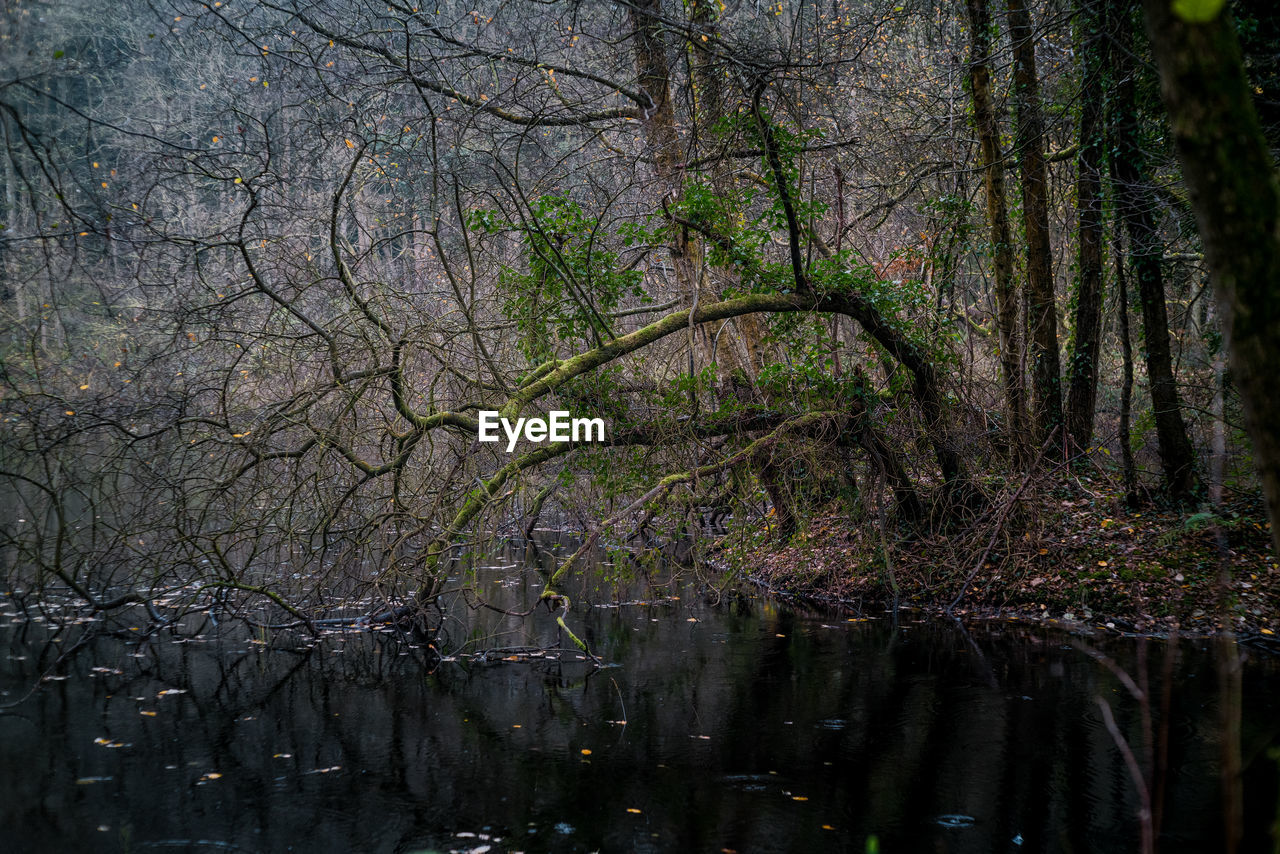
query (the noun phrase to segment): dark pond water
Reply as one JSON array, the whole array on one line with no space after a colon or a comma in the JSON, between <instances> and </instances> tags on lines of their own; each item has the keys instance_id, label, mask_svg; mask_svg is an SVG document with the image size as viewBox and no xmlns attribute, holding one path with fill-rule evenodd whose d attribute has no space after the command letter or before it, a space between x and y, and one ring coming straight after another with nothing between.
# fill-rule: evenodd
<instances>
[{"instance_id":1,"label":"dark pond water","mask_svg":"<svg viewBox=\"0 0 1280 854\"><path fill-rule=\"evenodd\" d=\"M1082 639L1056 630L1000 624L975 627L805 612L758 599L711 605L687 588L631 584L620 606L605 586L581 591L571 621L611 666L596 670L577 660L485 661L462 654L430 668L422 651L390 636L349 633L300 652L256 643L246 630L179 643L164 635L145 645L107 637L80 646L30 698L0 715L0 849L7 851L378 852L459 851L867 852L894 852L1137 851L1136 791L1094 699L1104 697L1134 745L1142 743L1139 709L1112 674L1075 646ZM1218 685L1209 643L1183 641L1173 683L1162 852L1219 850ZM1280 667L1255 655L1245 664L1243 739L1248 850L1270 850L1270 826L1277 813L1277 763L1266 754L1280 732ZM0 624L0 703L21 698L75 635L58 644L36 642L43 630L7 608ZM555 622L543 612L526 621L459 607L448 636L456 649L467 633L490 647L555 643ZM531 603L542 586L537 572L519 566L479 571L479 586L494 602ZM1133 672L1138 641L1088 641ZM1166 644L1146 644L1156 696Z\"/></svg>"}]
</instances>

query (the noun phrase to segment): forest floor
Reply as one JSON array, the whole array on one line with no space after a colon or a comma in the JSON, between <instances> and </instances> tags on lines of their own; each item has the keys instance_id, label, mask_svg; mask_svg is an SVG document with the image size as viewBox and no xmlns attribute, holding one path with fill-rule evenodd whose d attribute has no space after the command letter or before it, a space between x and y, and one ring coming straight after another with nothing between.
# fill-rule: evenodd
<instances>
[{"instance_id":1,"label":"forest floor","mask_svg":"<svg viewBox=\"0 0 1280 854\"><path fill-rule=\"evenodd\" d=\"M1259 504L1226 505L1218 514L1149 506L1130 511L1119 493L1082 487L1070 493L1019 498L1002 520L975 524L960 532L923 536L900 530L889 544L887 561L878 525L836 512L815 515L789 543L782 544L767 523L724 538L715 557L771 592L860 609L891 603L896 598L901 606L971 618L1031 619L1081 625L1123 633L1213 633L1229 622L1234 632L1280 650L1280 568L1271 552L1270 528ZM1225 591L1222 582L1224 565L1229 572Z\"/></svg>"}]
</instances>

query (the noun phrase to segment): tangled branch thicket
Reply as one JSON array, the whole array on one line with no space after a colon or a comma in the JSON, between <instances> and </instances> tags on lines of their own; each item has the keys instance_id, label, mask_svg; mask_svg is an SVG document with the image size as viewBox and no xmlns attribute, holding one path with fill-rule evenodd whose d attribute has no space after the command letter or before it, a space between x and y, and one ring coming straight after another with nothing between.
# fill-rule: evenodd
<instances>
[{"instance_id":1,"label":"tangled branch thicket","mask_svg":"<svg viewBox=\"0 0 1280 854\"><path fill-rule=\"evenodd\" d=\"M138 603L161 615L206 608L305 622L356 612L406 613L438 596L452 556L497 531L521 532L548 503L627 527L723 507L742 521L770 506L784 537L800 526L805 508L841 498L891 508L896 521L936 529L984 508L983 480L1016 444L1000 417L1002 386L977 203L964 22L945 5L858 2L733 5L664 2L410 5L353 0L199 3L172 0L105 10L86 3L18 3L5 7L3 268L3 553L10 590L68 589L97 611ZM475 413L493 408L512 418L556 408L610 421L604 445L480 445ZM1041 89L1060 99L1072 80L1063 20L1042 12ZM1066 110L1043 133L1065 150L1072 127ZM1050 199L1053 217L1070 217L1069 198Z\"/></svg>"}]
</instances>

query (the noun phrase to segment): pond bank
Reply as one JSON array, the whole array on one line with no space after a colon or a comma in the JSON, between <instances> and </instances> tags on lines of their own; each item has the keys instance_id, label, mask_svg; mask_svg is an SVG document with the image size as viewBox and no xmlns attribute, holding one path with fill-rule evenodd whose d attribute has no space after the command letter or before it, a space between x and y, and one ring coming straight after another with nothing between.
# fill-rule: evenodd
<instances>
[{"instance_id":1,"label":"pond bank","mask_svg":"<svg viewBox=\"0 0 1280 854\"><path fill-rule=\"evenodd\" d=\"M1270 527L1256 506L1225 507L1220 515L1150 506L1131 512L1118 494L1088 493L1067 498L1039 499L1000 529L974 527L961 533L920 536L902 532L884 548L877 526L832 513L812 517L802 532L783 545L768 524L722 539L714 558L769 591L859 609L893 603L934 613L950 610L954 616L1012 618L1079 623L1107 631L1147 634L1209 634L1229 626L1234 632L1280 650L1280 570L1270 550ZM1224 593L1221 578L1224 563L1230 574Z\"/></svg>"}]
</instances>

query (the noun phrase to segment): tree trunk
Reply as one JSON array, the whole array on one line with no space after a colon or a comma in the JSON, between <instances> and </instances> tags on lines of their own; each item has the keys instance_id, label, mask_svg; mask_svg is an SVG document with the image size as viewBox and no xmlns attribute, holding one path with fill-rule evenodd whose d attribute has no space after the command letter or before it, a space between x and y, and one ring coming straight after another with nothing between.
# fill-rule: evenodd
<instances>
[{"instance_id":1,"label":"tree trunk","mask_svg":"<svg viewBox=\"0 0 1280 854\"><path fill-rule=\"evenodd\" d=\"M693 64L691 72L694 93L691 129L697 152L720 153L710 149L723 144L709 130L725 113L723 84L724 62L713 47L718 40L716 6L709 1L689 5ZM733 387L732 374L741 371L747 384L753 385L764 360L764 340L767 330L758 317L748 315L727 322L727 326L715 329L711 345L717 364L721 390ZM729 159L710 163L710 182L715 195L729 199L735 193ZM716 288L715 298L721 298L722 289ZM692 34L708 37L705 42ZM733 276L732 271L720 271L726 275Z\"/></svg>"},{"instance_id":2,"label":"tree trunk","mask_svg":"<svg viewBox=\"0 0 1280 854\"><path fill-rule=\"evenodd\" d=\"M652 102L643 111L643 126L654 171L660 182L664 206L682 195L684 180L684 150L678 134L671 90L671 74L662 18L661 0L638 0L627 7L632 30L638 85ZM700 299L704 269L700 241L686 228L679 228L673 223L669 250L683 307L694 307ZM717 327L690 328L690 374L716 359L715 339ZM737 366L734 358L734 365L724 366L729 370ZM732 358L730 351L726 350L725 357Z\"/></svg>"},{"instance_id":3,"label":"tree trunk","mask_svg":"<svg viewBox=\"0 0 1280 854\"><path fill-rule=\"evenodd\" d=\"M651 156L658 176L669 182L676 174L681 152L679 146L670 87L670 75L665 42L662 36L661 11L661 0L637 0L627 6L632 29L639 87L648 97L651 103L643 109L643 123Z\"/></svg>"},{"instance_id":4,"label":"tree trunk","mask_svg":"<svg viewBox=\"0 0 1280 854\"><path fill-rule=\"evenodd\" d=\"M974 109L974 120L979 139L995 282L996 322L999 338L999 354L1004 391L1008 431L1016 462L1023 463L1026 440L1026 408L1019 325L1018 292L1014 285L1013 248L1006 201L1004 163L990 77L991 23L986 0L967 0L970 36L970 54L969 77Z\"/></svg>"},{"instance_id":5,"label":"tree trunk","mask_svg":"<svg viewBox=\"0 0 1280 854\"><path fill-rule=\"evenodd\" d=\"M1110 54L1114 59L1113 111L1109 121L1114 168L1116 206L1129 234L1129 269L1136 281L1141 308L1148 379L1162 467L1167 492L1174 501L1192 501L1198 486L1193 452L1183 419L1173 371L1162 271L1163 243L1156 224L1156 204L1146 165L1146 155L1140 143L1134 79L1132 17L1122 8L1113 31L1117 43Z\"/></svg>"},{"instance_id":6,"label":"tree trunk","mask_svg":"<svg viewBox=\"0 0 1280 854\"><path fill-rule=\"evenodd\" d=\"M778 461L779 449L771 446L759 453L754 461L757 476L769 497L777 524L779 542L784 544L790 542L799 529L799 518L797 514L792 479L784 456L784 461Z\"/></svg>"},{"instance_id":7,"label":"tree trunk","mask_svg":"<svg viewBox=\"0 0 1280 854\"><path fill-rule=\"evenodd\" d=\"M1055 297L1048 223L1047 190L1047 168L1044 155L1042 114L1039 99L1033 33L1029 14L1022 0L1006 0L1014 63L1014 99L1016 115L1016 142L1019 155L1024 227L1027 243L1027 271L1026 294L1028 317L1028 339L1030 347L1033 414L1037 444L1051 456L1061 454L1062 397Z\"/></svg>"},{"instance_id":8,"label":"tree trunk","mask_svg":"<svg viewBox=\"0 0 1280 854\"><path fill-rule=\"evenodd\" d=\"M1175 17L1165 3L1148 0L1145 4L1148 29L1161 74L1162 88L1207 259L1224 313L1232 376L1241 393L1246 421L1272 524L1273 546L1280 555L1280 418L1280 184L1254 109L1232 21L1226 13L1204 23L1188 23Z\"/></svg>"},{"instance_id":9,"label":"tree trunk","mask_svg":"<svg viewBox=\"0 0 1280 854\"><path fill-rule=\"evenodd\" d=\"M1102 135L1103 84L1101 75L1104 44L1098 0L1080 0L1077 38L1077 51L1081 70L1079 144L1077 186L1078 258L1077 286L1074 296L1074 324L1071 352L1068 360L1067 429L1073 453L1085 450L1091 442L1094 424L1103 290L1103 215L1101 193L1101 170L1105 152Z\"/></svg>"},{"instance_id":10,"label":"tree trunk","mask_svg":"<svg viewBox=\"0 0 1280 854\"><path fill-rule=\"evenodd\" d=\"M850 409L852 430L857 437L857 443L868 453L868 466L882 474L893 493L896 513L905 521L915 523L924 518L925 509L899 452L877 428L867 407L865 401L872 398L873 392L859 369L855 369L855 382L858 393L852 398Z\"/></svg>"},{"instance_id":11,"label":"tree trunk","mask_svg":"<svg viewBox=\"0 0 1280 854\"><path fill-rule=\"evenodd\" d=\"M1136 467L1132 452L1131 429L1131 406L1134 377L1131 339L1130 334L1127 279L1124 270L1124 259L1120 223L1117 219L1113 227L1113 247L1119 320L1119 329L1122 357L1122 381L1118 430L1127 505L1136 507L1139 501Z\"/></svg>"}]
</instances>

